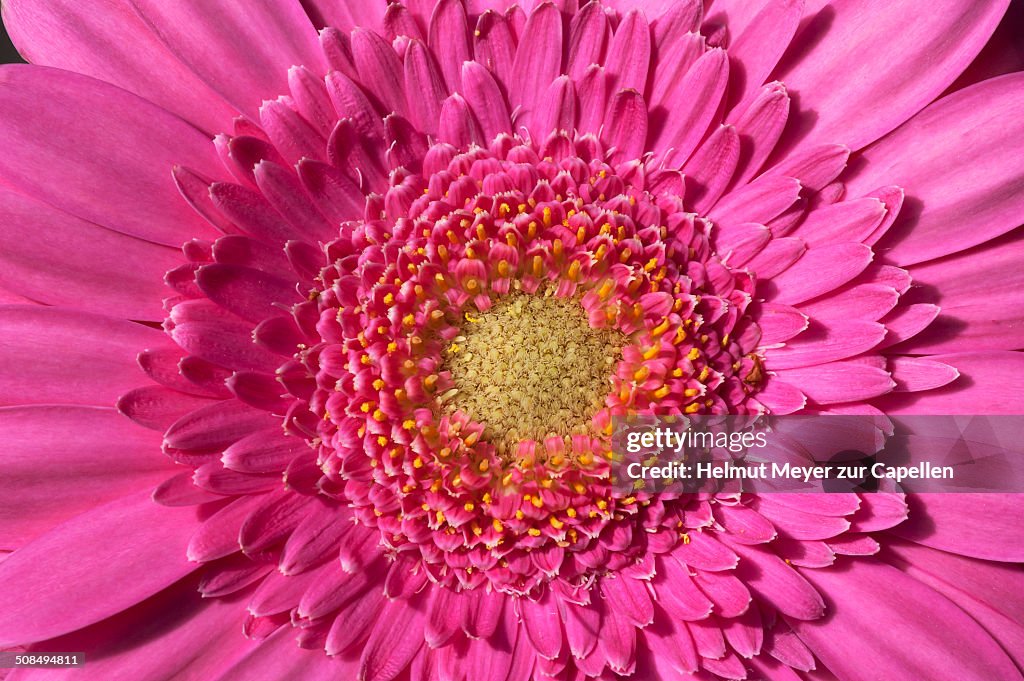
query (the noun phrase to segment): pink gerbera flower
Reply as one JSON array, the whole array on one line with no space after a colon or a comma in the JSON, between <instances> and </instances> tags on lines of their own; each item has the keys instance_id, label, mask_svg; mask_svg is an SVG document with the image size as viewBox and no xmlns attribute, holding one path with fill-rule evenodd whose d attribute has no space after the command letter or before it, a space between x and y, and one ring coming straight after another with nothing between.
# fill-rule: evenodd
<instances>
[{"instance_id":1,"label":"pink gerbera flower","mask_svg":"<svg viewBox=\"0 0 1024 681\"><path fill-rule=\"evenodd\" d=\"M997 31L1007 0L908 2L613 0L508 3L504 0L109 2L11 0L3 5L6 26L31 65L0 70L0 283L10 304L0 307L0 550L0 648L86 652L87 679L356 679L363 681L606 679L1017 679L1024 664L1023 534L1012 495L615 495L608 462L612 418L632 414L1017 414L1024 408L1021 223L1024 219L1024 80L1012 22ZM9 679L50 678L50 672L18 670Z\"/></svg>"}]
</instances>

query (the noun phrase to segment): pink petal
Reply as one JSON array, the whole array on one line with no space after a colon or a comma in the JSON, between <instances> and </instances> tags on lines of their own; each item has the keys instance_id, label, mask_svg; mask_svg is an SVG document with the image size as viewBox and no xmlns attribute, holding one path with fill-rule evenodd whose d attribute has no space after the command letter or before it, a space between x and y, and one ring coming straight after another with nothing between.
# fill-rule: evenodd
<instances>
[{"instance_id":1,"label":"pink petal","mask_svg":"<svg viewBox=\"0 0 1024 681\"><path fill-rule=\"evenodd\" d=\"M550 3L542 3L531 13L525 28L525 39L520 41L516 54L512 72L512 81L515 85L509 89L513 106L522 106L527 115L537 106L536 101L547 89L561 71L563 29L561 13Z\"/></svg>"},{"instance_id":2,"label":"pink petal","mask_svg":"<svg viewBox=\"0 0 1024 681\"><path fill-rule=\"evenodd\" d=\"M159 301L169 293L162 280L166 271L182 263L180 252L103 228L17 194L0 189L0 221L5 225L0 235L0 286L47 304L65 304L72 301L78 309L141 320L160 321L167 315ZM46 233L47 239L37 238L41 231Z\"/></svg>"},{"instance_id":3,"label":"pink petal","mask_svg":"<svg viewBox=\"0 0 1024 681\"><path fill-rule=\"evenodd\" d=\"M104 80L147 99L211 132L229 129L237 113L171 54L148 29L127 3L118 2L88 7L80 3L27 0L5 4L3 11L4 24L19 52L27 61L40 66L51 66Z\"/></svg>"},{"instance_id":4,"label":"pink petal","mask_svg":"<svg viewBox=\"0 0 1024 681\"><path fill-rule=\"evenodd\" d=\"M912 267L911 272L915 284L925 288L915 291L912 301L935 303L942 309L935 321L900 348L912 354L991 350L1011 350L1024 348L1024 304L1020 294L1024 287L1024 272L1020 265L1024 244L1019 234L1013 233L1005 237L950 257ZM985 263L980 272L978 263Z\"/></svg>"},{"instance_id":5,"label":"pink petal","mask_svg":"<svg viewBox=\"0 0 1024 681\"><path fill-rule=\"evenodd\" d=\"M907 501L910 511L909 519L888 531L896 535L923 545L970 557L1008 562L1024 561L1024 544L1021 525L1015 517L1020 498L1011 494L986 494L980 493L940 494L908 494Z\"/></svg>"},{"instance_id":6,"label":"pink petal","mask_svg":"<svg viewBox=\"0 0 1024 681\"><path fill-rule=\"evenodd\" d=\"M441 69L447 82L449 92L459 91L459 86L462 81L462 71L464 63L471 60L466 13L463 4L460 0L440 0L435 6L430 22L429 46L440 62Z\"/></svg>"},{"instance_id":7,"label":"pink petal","mask_svg":"<svg viewBox=\"0 0 1024 681\"><path fill-rule=\"evenodd\" d=\"M828 404L866 400L890 392L896 385L886 370L856 361L842 361L811 367L778 370L777 374L780 379L796 387L810 399L820 404Z\"/></svg>"},{"instance_id":8,"label":"pink petal","mask_svg":"<svg viewBox=\"0 0 1024 681\"><path fill-rule=\"evenodd\" d=\"M939 95L975 57L997 25L1008 2L969 3L943 0L919 17L912 32L906 30L905 18L918 9L912 0L903 0L878 7L849 3L830 3L813 17L795 38L792 49L780 65L779 77L799 98L801 111L789 135L803 147L816 142L839 142L858 150L901 124ZM885 36L884 50L879 48L879 36Z\"/></svg>"},{"instance_id":9,"label":"pink petal","mask_svg":"<svg viewBox=\"0 0 1024 681\"><path fill-rule=\"evenodd\" d=\"M482 128L485 140L492 140L500 134L512 132L510 118L503 95L497 83L489 71L477 62L465 62L461 67L461 77L462 89Z\"/></svg>"},{"instance_id":10,"label":"pink petal","mask_svg":"<svg viewBox=\"0 0 1024 681\"><path fill-rule=\"evenodd\" d=\"M879 407L888 413L929 414L1019 414L1024 412L1024 356L1014 352L988 351L931 356L929 359L954 368L960 373L960 377L942 388L922 392L893 394L878 402Z\"/></svg>"},{"instance_id":11,"label":"pink petal","mask_svg":"<svg viewBox=\"0 0 1024 681\"><path fill-rule=\"evenodd\" d=\"M798 571L772 553L757 548L735 544L734 547L741 559L735 574L743 580L752 591L782 614L797 620L814 620L823 614L825 607L820 594L803 576L804 572Z\"/></svg>"},{"instance_id":12,"label":"pink petal","mask_svg":"<svg viewBox=\"0 0 1024 681\"><path fill-rule=\"evenodd\" d=\"M733 177L740 159L741 141L734 126L723 125L710 135L681 169L687 179L686 192L688 202L692 200L692 209L702 214L719 199Z\"/></svg>"},{"instance_id":13,"label":"pink petal","mask_svg":"<svg viewBox=\"0 0 1024 681\"><path fill-rule=\"evenodd\" d=\"M183 549L198 523L194 508L157 506L150 499L146 490L115 501L67 521L17 551L0 565L0 588L5 606L5 617L0 626L0 646L7 648L64 634L125 610L185 576L196 567L185 558ZM68 555L76 556L74 560L59 559Z\"/></svg>"},{"instance_id":14,"label":"pink petal","mask_svg":"<svg viewBox=\"0 0 1024 681\"><path fill-rule=\"evenodd\" d=\"M848 286L816 299L811 302L800 304L800 311L819 320L827 322L857 319L872 321L880 319L894 308L900 300L899 292L889 286L877 283L866 283Z\"/></svg>"},{"instance_id":15,"label":"pink petal","mask_svg":"<svg viewBox=\"0 0 1024 681\"><path fill-rule=\"evenodd\" d=\"M288 281L254 269L234 265L210 264L202 267L196 271L196 281L201 290L220 306L251 322L259 322L272 315L281 314L281 306L288 306L301 301L294 281Z\"/></svg>"},{"instance_id":16,"label":"pink petal","mask_svg":"<svg viewBox=\"0 0 1024 681\"><path fill-rule=\"evenodd\" d=\"M15 549L64 520L135 491L151 488L173 472L173 464L159 452L160 435L135 426L111 409L73 406L0 407L0 437L4 443L3 474L0 481L0 547Z\"/></svg>"},{"instance_id":17,"label":"pink petal","mask_svg":"<svg viewBox=\"0 0 1024 681\"><path fill-rule=\"evenodd\" d=\"M802 0L785 0L780 2L767 2L729 47L728 52L736 88L730 95L731 102L737 103L745 101L763 84L786 50L795 34L803 12Z\"/></svg>"},{"instance_id":18,"label":"pink petal","mask_svg":"<svg viewBox=\"0 0 1024 681\"><path fill-rule=\"evenodd\" d=\"M819 570L803 570L802 574L827 598L828 616L811 622L792 622L797 634L823 663L841 678L857 678L865 668L885 668L890 678L899 681L915 681L922 678L944 678L954 668L959 679L1020 679L1020 673L995 642L975 621L940 594L896 569L867 558L848 561L841 567ZM943 626L929 626L938 620Z\"/></svg>"},{"instance_id":19,"label":"pink petal","mask_svg":"<svg viewBox=\"0 0 1024 681\"><path fill-rule=\"evenodd\" d=\"M676 167L681 166L692 154L710 126L726 89L729 71L728 57L723 50L715 48L708 51L695 62L681 79L666 93L664 106L671 114L665 121L664 127L652 141L651 148L657 151L663 150L668 153L667 164Z\"/></svg>"},{"instance_id":20,"label":"pink petal","mask_svg":"<svg viewBox=\"0 0 1024 681\"><path fill-rule=\"evenodd\" d=\"M862 272L871 263L873 256L871 249L863 244L849 243L841 243L832 245L809 249L796 263L767 283L771 293L768 297L774 301L791 305L798 304L829 292L848 282Z\"/></svg>"},{"instance_id":21,"label":"pink petal","mask_svg":"<svg viewBox=\"0 0 1024 681\"><path fill-rule=\"evenodd\" d=\"M112 406L122 393L150 382L138 369L136 358L140 351L149 348L168 349L167 337L159 331L142 325L92 314L54 307L28 306L0 306L0 345L4 350L0 355L0 404L70 403ZM59 347L61 352L41 352L39 348Z\"/></svg>"},{"instance_id":22,"label":"pink petal","mask_svg":"<svg viewBox=\"0 0 1024 681\"><path fill-rule=\"evenodd\" d=\"M766 363L774 370L817 365L848 358L868 351L875 347L886 334L885 326L872 322L855 320L837 321L826 325L815 323L783 347L769 350L765 354Z\"/></svg>"},{"instance_id":23,"label":"pink petal","mask_svg":"<svg viewBox=\"0 0 1024 681\"><path fill-rule=\"evenodd\" d=\"M956 369L949 365L929 359L910 357L891 357L888 362L888 368L896 384L895 391L908 392L930 390L944 386L956 380L960 374Z\"/></svg>"},{"instance_id":24,"label":"pink petal","mask_svg":"<svg viewBox=\"0 0 1024 681\"><path fill-rule=\"evenodd\" d=\"M126 234L176 247L190 237L213 237L218 233L182 200L169 173L174 164L184 163L213 178L224 174L208 137L177 117L136 96L100 81L58 70L32 66L8 65L0 73L0 104L5 112L0 122L0 135L5 141L6 152L0 160L0 176L8 186L76 216ZM74 148L70 150L65 141L74 139ZM60 92L59 102L51 93Z\"/></svg>"},{"instance_id":25,"label":"pink petal","mask_svg":"<svg viewBox=\"0 0 1024 681\"><path fill-rule=\"evenodd\" d=\"M1024 74L1010 74L966 88L936 102L876 146L865 152L863 163L849 181L846 189L853 195L863 194L883 184L897 184L905 189L907 197L920 204L920 211L904 210L881 243L887 250L887 257L896 264L908 265L955 253L998 236L1019 225L1024 211L1024 163L1014 144L1023 133L1021 91L1024 86ZM974 229L962 230L963 216L970 216ZM996 4L990 9L973 4L967 11L994 11ZM958 164L945 163L951 154L958 154Z\"/></svg>"},{"instance_id":26,"label":"pink petal","mask_svg":"<svg viewBox=\"0 0 1024 681\"><path fill-rule=\"evenodd\" d=\"M610 45L607 58L604 64L611 80L610 86L613 91L628 89L632 89L642 93L646 88L648 72L651 61L651 31L643 12L635 9L625 14L616 30Z\"/></svg>"},{"instance_id":27,"label":"pink petal","mask_svg":"<svg viewBox=\"0 0 1024 681\"><path fill-rule=\"evenodd\" d=\"M269 679L278 679L299 678L310 681L327 681L340 678L355 678L357 667L354 661L328 657L323 650L302 650L296 645L294 628L288 626L284 626L259 643L242 658L217 677L217 681L249 681L254 678Z\"/></svg>"},{"instance_id":28,"label":"pink petal","mask_svg":"<svg viewBox=\"0 0 1024 681\"><path fill-rule=\"evenodd\" d=\"M326 68L314 28L297 1L245 7L220 0L193 6L173 5L153 0L131 0L138 13L163 43L191 70L241 112L257 121L257 109L262 101L288 91L287 72L292 65L304 66L322 73Z\"/></svg>"}]
</instances>

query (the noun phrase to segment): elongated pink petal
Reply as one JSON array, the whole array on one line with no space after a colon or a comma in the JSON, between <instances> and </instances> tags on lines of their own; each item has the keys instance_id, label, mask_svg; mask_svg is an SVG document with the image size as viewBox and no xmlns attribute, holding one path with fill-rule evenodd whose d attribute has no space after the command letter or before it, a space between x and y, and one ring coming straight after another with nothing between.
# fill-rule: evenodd
<instances>
[{"instance_id":1,"label":"elongated pink petal","mask_svg":"<svg viewBox=\"0 0 1024 681\"><path fill-rule=\"evenodd\" d=\"M0 160L0 176L8 186L99 225L154 242L177 247L188 238L213 236L218 233L182 201L169 173L174 164L185 164L213 178L223 174L208 137L181 119L132 94L96 80L56 69L10 64L0 71L0 104L5 112L0 124L0 135L6 142L6 152ZM75 139L74 153L68 150L66 139ZM59 105L48 93L62 92ZM59 129L60 137L50 134Z\"/></svg>"},{"instance_id":2,"label":"elongated pink petal","mask_svg":"<svg viewBox=\"0 0 1024 681\"><path fill-rule=\"evenodd\" d=\"M112 2L87 8L79 2L24 0L3 5L3 23L22 56L33 64L59 68L104 80L147 99L212 133L229 128L237 112L199 79L158 41L126 2Z\"/></svg>"},{"instance_id":3,"label":"elongated pink petal","mask_svg":"<svg viewBox=\"0 0 1024 681\"><path fill-rule=\"evenodd\" d=\"M1024 133L1021 112L1024 108L1024 74L1011 74L969 87L939 100L864 154L863 162L847 183L848 190L854 197L885 184L897 184L905 190L906 195L921 205L918 211L903 211L880 245L888 249L887 256L895 264L911 265L960 251L998 236L1019 225L1024 212L1024 161L1014 151L1014 141ZM955 165L942 163L954 149L969 150ZM959 229L964 215L969 215L976 228L968 230Z\"/></svg>"},{"instance_id":4,"label":"elongated pink petal","mask_svg":"<svg viewBox=\"0 0 1024 681\"><path fill-rule=\"evenodd\" d=\"M5 617L0 627L0 644L7 648L64 634L125 610L190 573L196 566L187 561L182 550L198 523L195 510L190 507L175 508L159 506L151 501L148 490L112 502L60 525L22 548L0 565L0 587L5 605ZM50 560L55 553L70 552L77 559L57 562ZM46 571L38 570L40 563L50 566ZM75 602L75 608L68 608L68 602Z\"/></svg>"},{"instance_id":5,"label":"elongated pink petal","mask_svg":"<svg viewBox=\"0 0 1024 681\"><path fill-rule=\"evenodd\" d=\"M173 464L160 453L160 436L130 423L112 409L73 406L0 407L0 436L4 441L3 475L0 479L0 547L15 550L31 539L61 522L98 505L155 485L174 472ZM46 452L45 460L39 457L42 451Z\"/></svg>"},{"instance_id":6,"label":"elongated pink petal","mask_svg":"<svg viewBox=\"0 0 1024 681\"><path fill-rule=\"evenodd\" d=\"M255 119L257 109L262 100L287 92L287 71L293 65L304 66L322 72L325 67L314 28L297 0L256 7L244 7L219 0L194 6L173 6L151 0L131 0L138 13L164 44L190 69L240 111Z\"/></svg>"},{"instance_id":7,"label":"elongated pink petal","mask_svg":"<svg viewBox=\"0 0 1024 681\"><path fill-rule=\"evenodd\" d=\"M866 665L883 665L894 680L909 681L931 676L941 677L951 668L956 668L958 678L984 680L996 678L1019 679L1020 673L995 642L974 620L948 600L927 586L891 567L866 558L848 562L840 568L821 570L802 570L801 574L825 595L829 611L825 618L811 622L794 622L797 634L823 663L841 677L855 678ZM925 622L938 620L945 624L941 627L927 626ZM886 622L884 629L876 626L878 622Z\"/></svg>"},{"instance_id":8,"label":"elongated pink petal","mask_svg":"<svg viewBox=\"0 0 1024 681\"><path fill-rule=\"evenodd\" d=\"M999 0L967 4L946 0L932 7L915 25L915 31L903 31L905 16L914 10L913 2L891 2L880 8L853 2L829 3L812 18L794 40L794 49L783 59L778 76L799 97L801 112L788 136L804 146L814 143L844 143L852 149L861 149L910 118L941 93L966 68L994 30L1009 2ZM878 36L886 36L885 50L877 48Z\"/></svg>"},{"instance_id":9,"label":"elongated pink petal","mask_svg":"<svg viewBox=\"0 0 1024 681\"><path fill-rule=\"evenodd\" d=\"M161 321L166 314L159 301L170 292L163 283L163 273L183 262L180 254L170 249L103 228L20 195L0 190L0 221L5 225L0 234L0 286L48 304L69 304L82 310L150 321ZM46 239L37 239L40 232L48 234ZM67 248L68 243L76 243L76 248Z\"/></svg>"},{"instance_id":10,"label":"elongated pink petal","mask_svg":"<svg viewBox=\"0 0 1024 681\"><path fill-rule=\"evenodd\" d=\"M168 349L167 338L161 332L142 325L93 314L52 307L30 306L1 306L0 311L0 346L5 350L0 356L0 404L31 404L54 403L112 406L123 392L148 384L148 378L138 370L135 358L143 348ZM57 343L63 350L59 353L40 353L38 348Z\"/></svg>"}]
</instances>

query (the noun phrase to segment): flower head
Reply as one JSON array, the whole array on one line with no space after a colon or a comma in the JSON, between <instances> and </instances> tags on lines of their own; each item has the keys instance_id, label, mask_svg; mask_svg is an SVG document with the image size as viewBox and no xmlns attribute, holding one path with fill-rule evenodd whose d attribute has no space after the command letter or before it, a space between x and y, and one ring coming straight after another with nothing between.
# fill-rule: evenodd
<instances>
[{"instance_id":1,"label":"flower head","mask_svg":"<svg viewBox=\"0 0 1024 681\"><path fill-rule=\"evenodd\" d=\"M962 276L989 262L1003 285L1019 281L1016 228L1024 214L1023 165L1011 147L1023 84L1018 73L979 82L934 101L978 55L1006 4L945 1L921 32L942 37L926 65L915 36L893 36L886 50L911 69L835 54L872 44L904 20L897 9L778 1L759 8L692 2L487 3L457 0L384 4L275 2L244 10L229 3L167 5L143 0L99 12L130 35L134 62L91 43L83 10L22 0L5 6L6 19L29 59L108 79L119 87L44 67L8 67L0 78L1 129L15 151L0 163L0 205L11 221L0 256L30 276L0 276L22 305L3 308L12 369L42 343L48 356L5 387L14 469L34 481L23 444L42 439L79 480L99 475L95 496L77 489L64 506L5 524L13 554L0 566L13 616L0 629L0 645L99 647L98 668L114 675L156 646L206 646L192 661L176 661L181 676L391 679L796 678L816 672L859 679L859 663L886 664L893 676L932 677L956 663L982 679L1019 676L1013 631L978 602L1018 581L1019 527L990 536L979 512L1007 513L1014 499L998 495L620 493L610 481L612 419L626 416L1018 412L1019 396L1003 401L995 377L1020 381L1020 328L1004 305L965 310L978 293ZM117 633L177 606L189 615L134 637L129 654L111 647ZM32 567L65 544L89 557L41 576ZM115 473L87 461L108 438L126 443ZM883 620L921 645L893 652L874 628ZM92 592L73 617L58 616L58 594ZM946 624L938 634L910 613L922 603ZM61 448L62 428L88 432L85 449ZM956 173L936 164L953 151L966 154ZM968 638L974 658L955 658L948 647ZM137 73L143 63L167 75L160 83ZM66 156L52 134L82 142ZM48 229L41 246L23 239L38 227ZM51 98L41 119L32 115L41 93ZM944 579L950 571L965 575L964 590ZM110 283L111 275L130 277L131 291ZM47 484L27 496L40 510ZM72 32L54 39L48 21ZM131 542L138 571L123 557Z\"/></svg>"}]
</instances>

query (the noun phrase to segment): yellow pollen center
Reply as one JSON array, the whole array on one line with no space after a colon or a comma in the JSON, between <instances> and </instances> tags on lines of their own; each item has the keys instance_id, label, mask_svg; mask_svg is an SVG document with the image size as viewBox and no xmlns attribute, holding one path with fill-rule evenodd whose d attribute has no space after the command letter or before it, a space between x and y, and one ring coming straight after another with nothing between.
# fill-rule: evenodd
<instances>
[{"instance_id":1,"label":"yellow pollen center","mask_svg":"<svg viewBox=\"0 0 1024 681\"><path fill-rule=\"evenodd\" d=\"M546 437L591 432L590 420L601 407L610 388L610 378L615 363L620 357L624 338L615 331L591 328L579 300L558 298L540 293L532 294L514 293L462 325L461 334L449 346L446 361L457 391L446 406L449 411L460 410L485 426L485 435L502 454L511 454L519 441L526 439L541 441ZM458 344L458 352L449 351Z\"/></svg>"}]
</instances>

